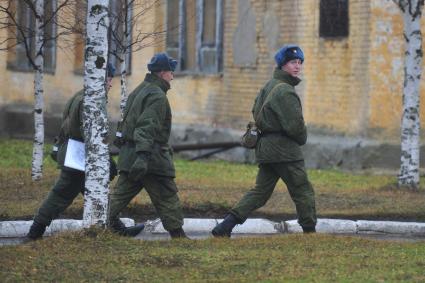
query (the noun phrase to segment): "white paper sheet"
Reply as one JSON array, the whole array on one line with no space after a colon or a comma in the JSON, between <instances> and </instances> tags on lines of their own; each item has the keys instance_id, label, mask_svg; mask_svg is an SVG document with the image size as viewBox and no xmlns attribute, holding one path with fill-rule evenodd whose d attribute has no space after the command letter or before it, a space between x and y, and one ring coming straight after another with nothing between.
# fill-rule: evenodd
<instances>
[{"instance_id":1,"label":"white paper sheet","mask_svg":"<svg viewBox=\"0 0 425 283\"><path fill-rule=\"evenodd\" d=\"M64 166L82 171L85 171L85 146L83 142L80 142L69 138L68 142L66 154L64 164Z\"/></svg>"}]
</instances>

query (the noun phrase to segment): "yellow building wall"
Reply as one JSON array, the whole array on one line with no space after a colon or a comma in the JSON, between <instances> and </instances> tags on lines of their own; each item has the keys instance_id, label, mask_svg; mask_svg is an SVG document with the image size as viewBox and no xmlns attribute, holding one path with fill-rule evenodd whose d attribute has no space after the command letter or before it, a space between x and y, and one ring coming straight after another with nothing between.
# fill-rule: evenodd
<instances>
[{"instance_id":1,"label":"yellow building wall","mask_svg":"<svg viewBox=\"0 0 425 283\"><path fill-rule=\"evenodd\" d=\"M249 14L255 18L254 63L242 66L236 62L237 36L246 15L239 13L240 0L224 0L223 74L207 75L176 75L168 95L173 111L173 119L176 124L197 125L242 129L251 119L251 108L258 91L271 76L275 65L273 57L277 49L284 44L291 43L299 44L305 52L303 79L297 90L302 100L305 119L309 129L353 136L361 136L398 141L401 115L401 105L403 78L403 50L404 46L402 17L396 5L390 0L380 1L358 0L349 1L349 37L340 39L324 39L319 37L319 1L315 0L247 0L250 7ZM83 76L74 74L77 56L72 48L62 49L58 47L56 73L44 75L45 112L60 114L63 106L71 95L83 87ZM0 104L33 104L33 73L14 72L7 70L7 53L3 51L0 55L0 67L3 71L0 81L1 89ZM165 50L164 36L159 36L154 43L132 54L132 72L128 79L128 92L142 82L147 71L146 66L153 54ZM142 31L165 30L165 1L160 1L159 5L144 16L137 29ZM109 115L114 120L119 119L120 82L118 76L109 95ZM425 120L424 94L421 90L421 122ZM5 30L0 30L0 35L5 37ZM424 89L423 79L420 89Z\"/></svg>"},{"instance_id":2,"label":"yellow building wall","mask_svg":"<svg viewBox=\"0 0 425 283\"><path fill-rule=\"evenodd\" d=\"M344 38L326 39L319 36L319 1L301 1L304 3L299 21L301 28L300 44L304 47L306 54L305 71L304 76L306 84L304 96L306 122L312 127L338 133L343 133L347 135L363 135L367 120L368 92L368 51L370 43L369 39L370 1L349 1L349 36Z\"/></svg>"},{"instance_id":3,"label":"yellow building wall","mask_svg":"<svg viewBox=\"0 0 425 283\"><path fill-rule=\"evenodd\" d=\"M373 16L373 20L371 24L371 35L372 41L370 52L370 66L369 70L370 82L370 97L369 110L370 114L369 118L370 136L383 139L390 138L395 141L399 141L402 110L402 102L404 75L404 56L405 42L403 34L403 20L401 12L397 6L391 1L371 1L371 13ZM423 79L420 86L420 110L421 124L423 125L425 121L425 84ZM421 27L425 27L425 20L423 17ZM422 78L424 74L425 68L423 68ZM424 47L425 37L422 44ZM421 135L424 136L423 130Z\"/></svg>"},{"instance_id":4,"label":"yellow building wall","mask_svg":"<svg viewBox=\"0 0 425 283\"><path fill-rule=\"evenodd\" d=\"M57 45L56 54L56 68L54 74L44 74L43 81L45 109L45 113L49 114L58 115L62 114L63 107L69 98L76 92L83 88L83 76L75 72L76 68L81 60L82 51L74 46L69 46L69 42L76 42L77 36L72 34L71 36L60 38ZM33 82L34 76L33 72L18 72L7 69L7 62L8 58L13 58L13 50L0 53L0 67L2 71L0 78L0 105L25 105L32 107L34 100ZM155 51L154 47L151 45L132 54L132 71L128 78L128 86L127 88L129 92L142 82L147 71L146 65L149 61ZM108 95L108 114L114 120L118 120L120 113L119 103L120 101L120 76L113 78L113 86ZM140 22L137 29L143 32L147 32L152 31L156 20L155 9L151 8L144 16L143 21ZM8 34L4 29L0 29L0 34L3 38ZM162 42L161 38L157 37L156 42ZM138 6L138 9L143 9L143 6ZM59 28L58 33L62 33ZM132 33L136 34L137 30Z\"/></svg>"},{"instance_id":5,"label":"yellow building wall","mask_svg":"<svg viewBox=\"0 0 425 283\"><path fill-rule=\"evenodd\" d=\"M282 45L290 43L299 44L305 52L304 74L302 83L296 88L303 101L305 119L310 128L354 135L363 134L367 125L368 85L368 53L364 51L369 49L369 21L370 1L350 1L350 37L341 39L323 39L319 37L319 1L315 0L294 1L290 0L277 1L270 0L266 1L250 1L252 12L256 19L256 64L252 66L238 66L234 61L234 41L235 35L247 14L238 11L238 1L225 1L225 8L223 92L216 98L217 104L221 105L220 114L217 119L219 125L234 127L243 127L246 122L251 119L251 108L258 91L271 76L275 67L274 54ZM275 21L277 28L276 37L274 41L270 38L270 25Z\"/></svg>"},{"instance_id":6,"label":"yellow building wall","mask_svg":"<svg viewBox=\"0 0 425 283\"><path fill-rule=\"evenodd\" d=\"M171 88L167 94L172 108L173 122L178 124L212 126L218 126L219 111L222 106L217 99L222 93L222 88L223 78L221 74L208 74L210 75L198 74L184 75L175 73L174 79L171 83ZM158 29L163 29L166 25L165 13L166 9L165 5L165 1L161 1L161 5L156 6L155 15L156 16L155 23ZM155 46L154 50L149 55L145 65L153 54L157 52L166 52L165 42L164 40ZM195 30L189 29L188 34L188 39L194 41L195 37ZM195 27L188 22L196 20L192 14L187 16L188 26ZM187 3L193 6L195 2L192 0ZM195 52L193 49L188 52ZM194 65L193 62L188 64Z\"/></svg>"},{"instance_id":7,"label":"yellow building wall","mask_svg":"<svg viewBox=\"0 0 425 283\"><path fill-rule=\"evenodd\" d=\"M221 105L217 119L218 124L227 127L233 127L241 129L246 126L247 122L253 120L251 110L255 98L260 89L271 76L273 69L273 57L274 53L270 51L272 43L268 42L266 35L263 31L265 24L267 12L269 12L268 16L276 19L281 16L282 8L287 1L250 1L251 9L250 13L255 17L255 24L256 40L253 42L255 51L255 63L244 66L237 64L234 59L236 55L235 50L239 52L244 48L251 48L251 46L244 47L244 42L236 42L236 32L243 27L244 23L245 11L238 11L238 1L225 1L224 52L223 91L217 98L217 104ZM281 30L280 23L281 22L277 21L278 26L277 31Z\"/></svg>"}]
</instances>

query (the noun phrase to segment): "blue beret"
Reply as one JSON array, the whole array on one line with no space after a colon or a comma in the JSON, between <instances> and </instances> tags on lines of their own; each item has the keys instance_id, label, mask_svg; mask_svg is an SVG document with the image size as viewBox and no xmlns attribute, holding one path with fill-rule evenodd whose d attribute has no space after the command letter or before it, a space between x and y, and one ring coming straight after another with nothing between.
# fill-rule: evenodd
<instances>
[{"instance_id":1,"label":"blue beret","mask_svg":"<svg viewBox=\"0 0 425 283\"><path fill-rule=\"evenodd\" d=\"M303 52L299 46L295 45L286 45L277 51L274 58L279 69L289 61L295 59L300 59L302 63L303 61L304 63L304 56Z\"/></svg>"},{"instance_id":2,"label":"blue beret","mask_svg":"<svg viewBox=\"0 0 425 283\"><path fill-rule=\"evenodd\" d=\"M108 77L112 77L110 78L114 77L115 71L115 67L110 63L107 64L106 75Z\"/></svg>"},{"instance_id":3,"label":"blue beret","mask_svg":"<svg viewBox=\"0 0 425 283\"><path fill-rule=\"evenodd\" d=\"M147 66L149 71L153 72L168 71L174 71L177 65L177 61L170 57L165 53L156 53L151 59Z\"/></svg>"}]
</instances>

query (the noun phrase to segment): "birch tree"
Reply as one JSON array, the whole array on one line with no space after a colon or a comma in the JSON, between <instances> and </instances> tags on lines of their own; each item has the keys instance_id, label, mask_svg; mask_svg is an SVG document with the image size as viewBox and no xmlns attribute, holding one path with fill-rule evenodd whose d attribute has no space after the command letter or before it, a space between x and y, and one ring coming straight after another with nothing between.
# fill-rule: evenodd
<instances>
[{"instance_id":1,"label":"birch tree","mask_svg":"<svg viewBox=\"0 0 425 283\"><path fill-rule=\"evenodd\" d=\"M35 19L35 27L28 26L21 26L16 17L16 9L19 4L17 1L2 2L0 7L1 11L8 15L8 21L2 22L2 27L6 27L17 31L16 35L13 39L15 42L15 46L20 43L24 45L27 57L35 72L34 81L34 134L32 158L31 175L33 180L40 180L42 176L43 160L44 132L44 126L43 111L44 107L43 94L43 85L42 81L43 77L44 61L43 57L44 35L44 0L35 0L33 1L25 0L20 3L26 7L22 9L28 9L33 15ZM33 57L30 46L30 42L31 38L35 38L35 60ZM11 40L9 36L6 40Z\"/></svg>"},{"instance_id":2,"label":"birch tree","mask_svg":"<svg viewBox=\"0 0 425 283\"><path fill-rule=\"evenodd\" d=\"M87 10L86 27L85 65L84 82L84 86L85 92L83 106L83 120L85 139L86 158L85 179L85 196L83 220L85 226L96 225L106 226L107 220L108 192L109 178L109 159L108 136L108 122L107 117L105 81L108 50L108 35L109 19L108 15L109 5L109 0L88 0Z\"/></svg>"},{"instance_id":3,"label":"birch tree","mask_svg":"<svg viewBox=\"0 0 425 283\"><path fill-rule=\"evenodd\" d=\"M420 143L419 96L420 80L422 72L423 51L422 50L422 38L420 26L421 16L424 4L424 0L393 0L399 7L403 15L404 28L405 48L403 99L403 109L401 127L401 162L400 173L398 177L398 182L399 186L406 186L413 189L419 188L419 155Z\"/></svg>"},{"instance_id":4,"label":"birch tree","mask_svg":"<svg viewBox=\"0 0 425 283\"><path fill-rule=\"evenodd\" d=\"M34 137L31 175L33 180L40 180L42 176L43 160L44 134L44 121L43 112L44 106L43 91L44 93L43 84L44 58L43 56L44 34L44 0L34 0L35 10L35 47L36 53L35 60L34 97Z\"/></svg>"},{"instance_id":5,"label":"birch tree","mask_svg":"<svg viewBox=\"0 0 425 283\"><path fill-rule=\"evenodd\" d=\"M120 79L121 85L120 98L120 107L121 119L122 121L125 106L127 99L127 83L126 79L127 73L127 64L130 62L127 62L126 58L130 51L129 43L131 42L131 21L133 9L134 0L118 0L113 4L119 6L115 9L115 13L111 13L111 24L110 33L111 39L110 43L112 47L109 52L120 62Z\"/></svg>"},{"instance_id":6,"label":"birch tree","mask_svg":"<svg viewBox=\"0 0 425 283\"><path fill-rule=\"evenodd\" d=\"M44 48L47 42L56 40L58 35L50 34L47 38L44 31L47 25L55 25L56 13L67 5L69 1L65 0L48 15L45 14L46 5L51 5L51 0L10 0L10 1L0 1L0 10L5 16L0 23L0 28L6 28L9 30L8 35L5 39L2 39L1 44L7 43L7 47L2 50L9 50L17 47L18 45L23 47L25 55L30 65L34 71L34 141L33 146L31 175L33 180L40 180L42 176L43 162L44 132L44 91L43 84L44 62ZM30 17L24 21L17 16L17 11L19 8L23 11L28 11ZM28 13L21 13L20 17L26 17ZM31 18L34 18L34 27L32 24Z\"/></svg>"},{"instance_id":7,"label":"birch tree","mask_svg":"<svg viewBox=\"0 0 425 283\"><path fill-rule=\"evenodd\" d=\"M110 17L111 21L110 31L110 48L109 52L116 60L119 64L120 70L121 89L120 104L121 119L122 119L128 94L127 89L127 69L129 65L130 53L138 51L146 47L154 44L165 36L165 31L160 29L151 31L143 31L141 26L144 22L144 18L148 12L152 11L162 1L156 0L112 0L110 4L115 6L115 9L111 9Z\"/></svg>"}]
</instances>

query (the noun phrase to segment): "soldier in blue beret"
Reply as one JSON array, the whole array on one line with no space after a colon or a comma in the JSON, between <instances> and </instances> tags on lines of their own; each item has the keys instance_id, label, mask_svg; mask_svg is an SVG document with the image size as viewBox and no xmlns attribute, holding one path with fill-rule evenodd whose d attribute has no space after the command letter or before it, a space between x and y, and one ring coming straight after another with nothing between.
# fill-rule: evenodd
<instances>
[{"instance_id":1,"label":"soldier in blue beret","mask_svg":"<svg viewBox=\"0 0 425 283\"><path fill-rule=\"evenodd\" d=\"M156 53L151 59L147 66L148 70L153 73L157 73L163 71L169 71L174 72L177 65L177 61L170 57L165 53Z\"/></svg>"},{"instance_id":2,"label":"soldier in blue beret","mask_svg":"<svg viewBox=\"0 0 425 283\"><path fill-rule=\"evenodd\" d=\"M304 56L303 52L300 47L299 47L295 45L286 45L279 49L278 51L275 55L275 61L277 65L277 68L280 69L289 61L293 60L294 59L299 59L301 64L304 62Z\"/></svg>"},{"instance_id":3,"label":"soldier in blue beret","mask_svg":"<svg viewBox=\"0 0 425 283\"><path fill-rule=\"evenodd\" d=\"M124 117L117 130L121 136L119 142L114 143L120 146L120 150L118 162L118 169L120 173L116 186L110 195L110 209L109 218L112 224L118 219L118 215L142 189L146 190L159 216L164 227L169 233L172 238L186 238L183 228L183 216L181 204L177 194L178 190L174 180L175 176L175 170L172 157L172 150L169 145L172 118L170 105L167 96L167 92L170 88L170 83L173 79L177 61L162 52L154 55L147 65L149 72L142 83L129 95L124 112Z\"/></svg>"},{"instance_id":4,"label":"soldier in blue beret","mask_svg":"<svg viewBox=\"0 0 425 283\"><path fill-rule=\"evenodd\" d=\"M245 195L231 210L224 220L212 230L212 234L217 237L230 237L233 229L237 224L242 224L251 212L263 206L271 196L276 184L279 179L283 180L296 207L299 223L305 233L315 232L315 228L317 220L315 206L314 190L308 179L304 164L304 159L300 147L306 143L307 133L302 113L301 101L295 91L295 86L300 83L299 77L304 59L303 51L297 45L285 45L275 55L276 67L272 78L263 87L256 98L252 111L255 122L261 134L255 148L256 160L259 164L259 170L257 175L255 187L249 191Z\"/></svg>"}]
</instances>

